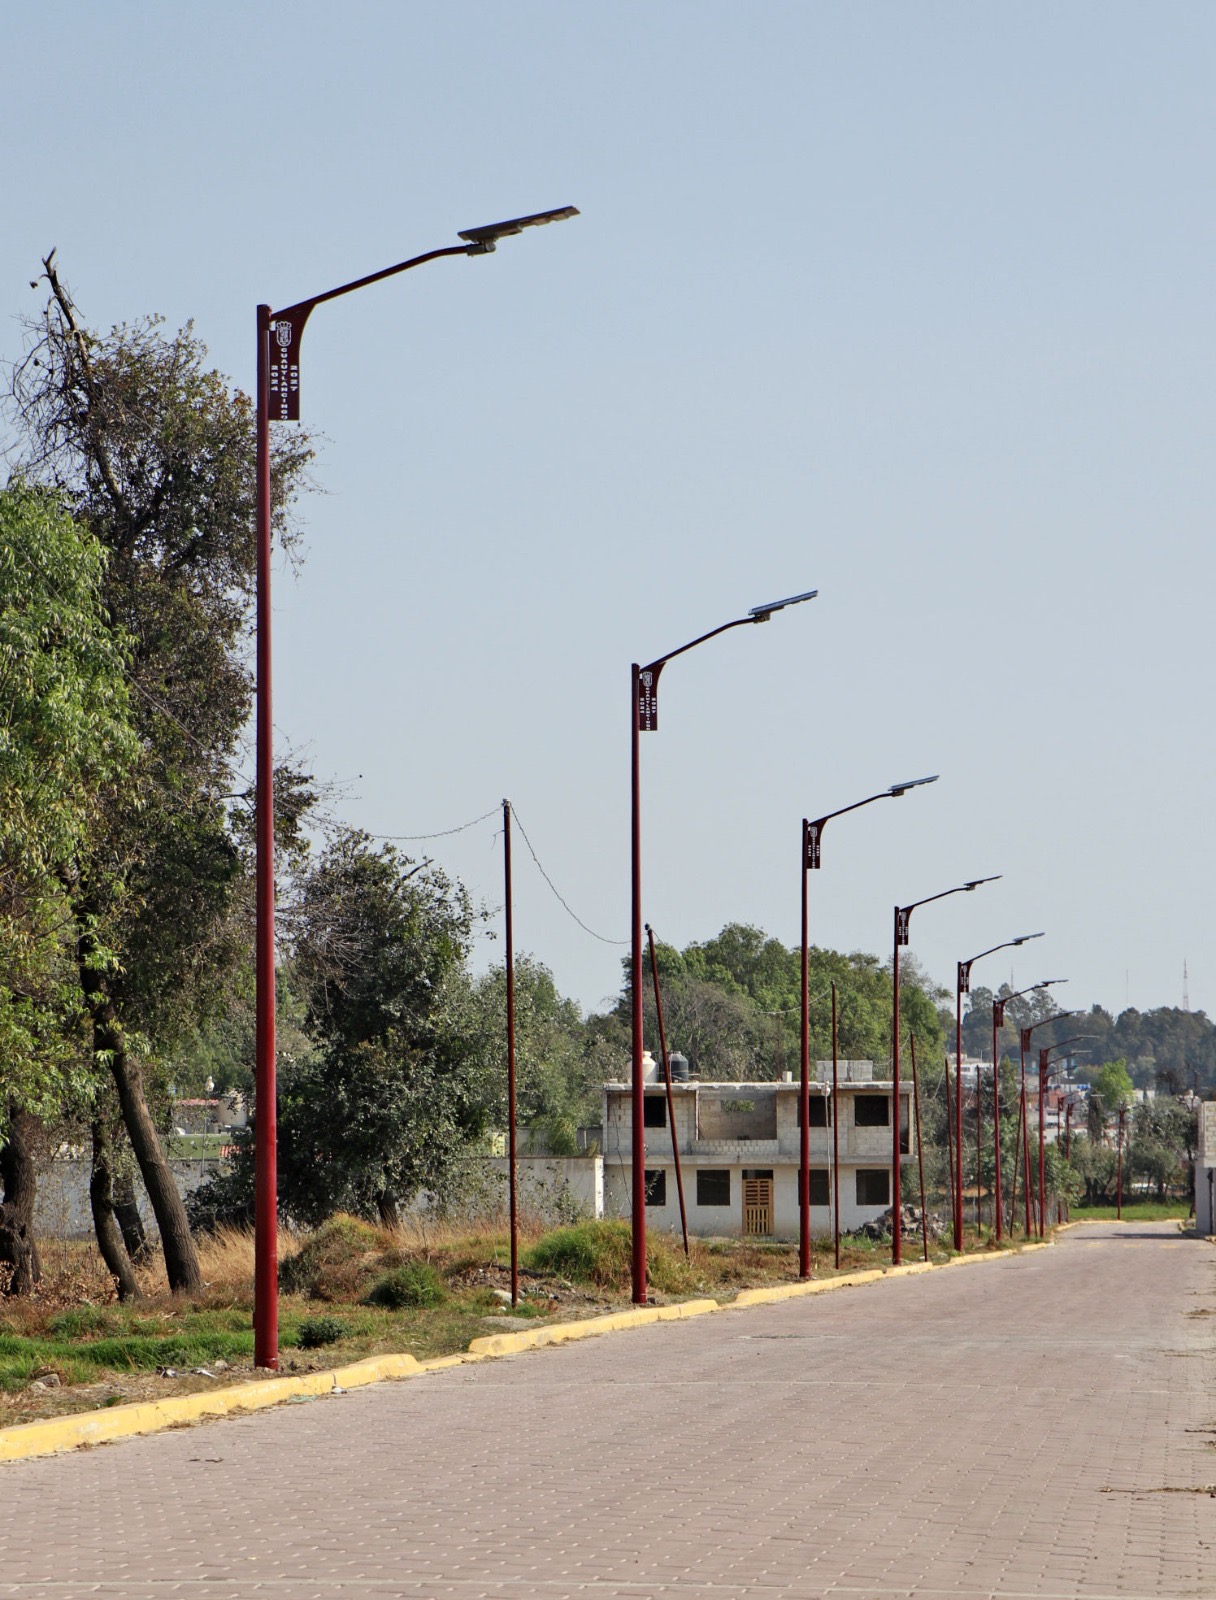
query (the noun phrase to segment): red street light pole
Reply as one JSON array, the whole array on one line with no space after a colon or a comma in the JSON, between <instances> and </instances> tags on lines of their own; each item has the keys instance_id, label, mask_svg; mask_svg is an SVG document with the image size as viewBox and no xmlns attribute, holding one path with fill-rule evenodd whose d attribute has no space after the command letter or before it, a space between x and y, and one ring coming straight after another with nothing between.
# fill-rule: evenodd
<instances>
[{"instance_id":1,"label":"red street light pole","mask_svg":"<svg viewBox=\"0 0 1216 1600\"><path fill-rule=\"evenodd\" d=\"M801 1069L799 1102L801 1123L800 1161L800 1279L810 1278L809 1129L809 969L808 872L821 866L821 836L827 821L885 798L901 797L911 789L938 781L938 774L897 785L813 821L802 819L801 880Z\"/></svg>"},{"instance_id":2,"label":"red street light pole","mask_svg":"<svg viewBox=\"0 0 1216 1600\"><path fill-rule=\"evenodd\" d=\"M1041 1027L1078 1014L1076 1011L1068 1011L1048 1017L1020 1030L1021 1060L1021 1101L1024 1109L1026 1104L1025 1085L1025 1054L1030 1048L1032 1033ZM1023 1135L1025 1152L1026 1214L1026 1236L1030 1235L1029 1140L1025 1109L1023 1115ZM1039 1183L1041 1204L1042 1188L1042 1130L1043 1086L1040 1074L1039 1089L1040 1129L1040 1168Z\"/></svg>"},{"instance_id":3,"label":"red street light pole","mask_svg":"<svg viewBox=\"0 0 1216 1600\"><path fill-rule=\"evenodd\" d=\"M1001 998L993 997L993 1059L994 1081L993 1106L994 1128L994 1187L995 1237L998 1244L1003 1238L1002 1188L998 1036L999 1029L1004 1025L1005 1008L1013 1000L1025 994L1038 991L1069 980L1044 980L1039 983ZM1015 1190L1016 1186L1016 1169L1015 1165Z\"/></svg>"},{"instance_id":4,"label":"red street light pole","mask_svg":"<svg viewBox=\"0 0 1216 1600\"><path fill-rule=\"evenodd\" d=\"M732 628L767 621L779 610L817 597L817 589L750 609L746 616L719 626L642 667L635 663L631 666L631 1018L632 1047L631 1074L631 1122L632 1302L643 1306L647 1301L647 1270L645 1204L645 1154L643 1108L643 1052L641 846L640 789L640 732L657 730L657 684L664 664Z\"/></svg>"},{"instance_id":5,"label":"red street light pole","mask_svg":"<svg viewBox=\"0 0 1216 1600\"><path fill-rule=\"evenodd\" d=\"M1045 1093L1051 1053L1095 1036L1089 1035L1077 1035L1045 1047L1040 1047L1038 1082L1039 1155L1038 1178L1038 1232L1040 1240L1045 1237Z\"/></svg>"},{"instance_id":6,"label":"red street light pole","mask_svg":"<svg viewBox=\"0 0 1216 1600\"><path fill-rule=\"evenodd\" d=\"M1007 941L957 964L956 999L956 1083L955 1109L956 1127L955 1148L956 1152L954 1198L954 1249L961 1254L963 1249L963 1208L962 1149L961 1010L962 996L970 991L970 971L975 962L1002 949L1019 946L1033 939L1044 936L1042 932ZM980 1088L979 1071L977 1066L977 1218L979 1214L980 1164Z\"/></svg>"},{"instance_id":7,"label":"red street light pole","mask_svg":"<svg viewBox=\"0 0 1216 1600\"><path fill-rule=\"evenodd\" d=\"M893 1137L892 1180L892 1262L897 1265L901 1262L902 1211L901 1206L900 1057L899 950L910 942L909 926L911 914L917 908L960 892L970 892L981 885L998 879L1000 875L965 882L957 887L903 907L894 907L892 1066L893 1078L892 1113Z\"/></svg>"},{"instance_id":8,"label":"red street light pole","mask_svg":"<svg viewBox=\"0 0 1216 1600\"><path fill-rule=\"evenodd\" d=\"M299 421L299 351L303 330L311 311L318 305L436 259L493 253L497 240L535 226L578 215L572 205L459 233L464 243L430 251L275 312L265 303L257 307L256 425L256 524L257 550L256 649L256 848L255 1255L255 1366L278 1367L277 1244L277 1130L276 1126L274 864L271 604L272 517L269 421Z\"/></svg>"}]
</instances>

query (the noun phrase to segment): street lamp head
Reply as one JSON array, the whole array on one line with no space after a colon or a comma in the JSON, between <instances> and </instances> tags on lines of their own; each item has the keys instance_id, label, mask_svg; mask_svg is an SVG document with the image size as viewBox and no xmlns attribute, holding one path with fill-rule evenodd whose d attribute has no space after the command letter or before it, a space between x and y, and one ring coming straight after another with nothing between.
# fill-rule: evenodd
<instances>
[{"instance_id":1,"label":"street lamp head","mask_svg":"<svg viewBox=\"0 0 1216 1600\"><path fill-rule=\"evenodd\" d=\"M887 792L891 797L899 797L912 789L938 781L938 775L933 775L928 777L890 786Z\"/></svg>"},{"instance_id":2,"label":"street lamp head","mask_svg":"<svg viewBox=\"0 0 1216 1600\"><path fill-rule=\"evenodd\" d=\"M1012 941L1012 945L1019 946L1032 939L1045 936L1043 932L1019 937Z\"/></svg>"},{"instance_id":3,"label":"street lamp head","mask_svg":"<svg viewBox=\"0 0 1216 1600\"><path fill-rule=\"evenodd\" d=\"M985 883L993 881L997 881L1004 875L992 875L994 876L968 881L962 887L965 891L969 892Z\"/></svg>"},{"instance_id":4,"label":"street lamp head","mask_svg":"<svg viewBox=\"0 0 1216 1600\"><path fill-rule=\"evenodd\" d=\"M1068 978L1059 978L1061 979L1044 980L1033 986L1036 989L1043 989L1068 982Z\"/></svg>"},{"instance_id":5,"label":"street lamp head","mask_svg":"<svg viewBox=\"0 0 1216 1600\"><path fill-rule=\"evenodd\" d=\"M793 605L814 599L818 594L819 590L812 590L765 605L750 608L747 614L755 623L766 622L776 612Z\"/></svg>"},{"instance_id":6,"label":"street lamp head","mask_svg":"<svg viewBox=\"0 0 1216 1600\"><path fill-rule=\"evenodd\" d=\"M501 238L521 233L525 228L539 226L577 216L579 212L573 205L550 210L459 232L458 237L470 244L469 254L488 253L495 250L497 241Z\"/></svg>"}]
</instances>

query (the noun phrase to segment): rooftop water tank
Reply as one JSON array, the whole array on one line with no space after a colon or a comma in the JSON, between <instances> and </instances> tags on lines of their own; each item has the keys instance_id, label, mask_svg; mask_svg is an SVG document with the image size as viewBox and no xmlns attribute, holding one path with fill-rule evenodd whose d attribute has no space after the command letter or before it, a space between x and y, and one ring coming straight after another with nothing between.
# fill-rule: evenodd
<instances>
[{"instance_id":1,"label":"rooftop water tank","mask_svg":"<svg viewBox=\"0 0 1216 1600\"><path fill-rule=\"evenodd\" d=\"M688 1057L676 1051L669 1056L671 1078L673 1083L688 1083L690 1076L690 1067Z\"/></svg>"}]
</instances>

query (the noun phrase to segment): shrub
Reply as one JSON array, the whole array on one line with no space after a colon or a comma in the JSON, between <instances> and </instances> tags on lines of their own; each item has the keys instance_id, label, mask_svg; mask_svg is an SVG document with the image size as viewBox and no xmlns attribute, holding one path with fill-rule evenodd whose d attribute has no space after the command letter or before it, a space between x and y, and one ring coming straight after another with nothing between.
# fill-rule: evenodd
<instances>
[{"instance_id":1,"label":"shrub","mask_svg":"<svg viewBox=\"0 0 1216 1600\"><path fill-rule=\"evenodd\" d=\"M558 1229L543 1236L526 1252L525 1261L530 1269L601 1287L621 1287L628 1279L631 1261L631 1231L628 1223L621 1221L595 1221Z\"/></svg>"},{"instance_id":2,"label":"shrub","mask_svg":"<svg viewBox=\"0 0 1216 1600\"><path fill-rule=\"evenodd\" d=\"M432 1266L424 1262L412 1261L394 1268L379 1278L366 1296L366 1304L392 1310L413 1309L437 1306L446 1299L446 1291L438 1274Z\"/></svg>"},{"instance_id":3,"label":"shrub","mask_svg":"<svg viewBox=\"0 0 1216 1600\"><path fill-rule=\"evenodd\" d=\"M356 1299L368 1277L380 1268L383 1254L397 1243L392 1233L350 1215L337 1214L308 1235L298 1253L281 1264L279 1272L280 1284L284 1292L302 1294L322 1301Z\"/></svg>"},{"instance_id":4,"label":"shrub","mask_svg":"<svg viewBox=\"0 0 1216 1600\"><path fill-rule=\"evenodd\" d=\"M300 1324L297 1333L298 1348L305 1349L319 1348L339 1341L347 1337L350 1331L348 1325L337 1318L326 1316L321 1316L305 1320Z\"/></svg>"}]
</instances>

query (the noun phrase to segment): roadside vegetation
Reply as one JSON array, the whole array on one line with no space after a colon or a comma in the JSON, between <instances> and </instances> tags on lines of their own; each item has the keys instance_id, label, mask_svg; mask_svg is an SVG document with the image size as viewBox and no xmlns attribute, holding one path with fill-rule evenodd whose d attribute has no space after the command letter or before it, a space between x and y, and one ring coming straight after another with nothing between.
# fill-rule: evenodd
<instances>
[{"instance_id":1,"label":"roadside vegetation","mask_svg":"<svg viewBox=\"0 0 1216 1600\"><path fill-rule=\"evenodd\" d=\"M7 1419L214 1384L220 1372L251 1376L254 852L253 801L246 767L255 585L255 427L250 399L216 370L191 326L172 331L152 316L99 333L83 318L51 252L42 265L45 296L1 397L12 474L0 491L0 679L5 685L0 752L0 1391ZM286 1366L320 1366L383 1350L449 1354L500 1321L586 1315L627 1301L630 1250L625 1224L580 1222L568 1195L526 1233L521 1305L506 1308L507 1242L483 1161L505 1127L505 969L475 970L471 953L489 915L434 858L413 859L330 814L327 790L288 756L276 773L279 1196L283 1234L281 1335ZM1197 1091L1216 1092L1216 1028L1199 1012L1104 1013L1085 1013L1093 1080L1076 1125L1046 1150L1048 1202L1109 1216L1121 1173L1125 1197L1154 1195L1163 1216L1191 1182ZM669 1037L702 1081L774 1081L796 1068L800 1053L801 951L731 920L710 938L654 948ZM520 954L514 971L518 1121L536 1147L558 1158L592 1148L604 1081L623 1077L630 1054L630 972L601 1012L584 1014L537 958ZM830 1056L835 996L840 1057L886 1063L893 996L891 964L874 954L817 948L809 953L811 1058ZM953 1018L945 992L908 957L901 965L901 1015L918 1048L925 1176L930 1195L947 1190L952 1111L943 1062ZM688 1257L667 1236L651 1234L650 1271L657 1296L720 1295L797 1276L790 1245L696 1240ZM1044 1047L1076 1030L1041 992L1009 998L999 1049L1005 1183L1035 1166L1036 1152L1017 1148L1017 1030L1034 1024ZM275 430L271 453L276 548L298 561L299 502L310 486L312 443L303 430ZM38 1174L56 1156L84 1177L95 1244L39 1238ZM963 1095L963 1186L991 1195L994 1153ZM244 1103L251 1126L221 1134L184 1128L183 1104L224 1095ZM185 1202L170 1162L211 1157L224 1165ZM988 1043L992 992L975 988L964 1030L972 1052ZM884 1263L886 1243L849 1240L844 1269ZM645 962L645 1037L657 1037L650 958ZM421 1195L441 1221L409 1221ZM1158 1100L1132 1104L1133 1089L1153 1084Z\"/></svg>"},{"instance_id":2,"label":"roadside vegetation","mask_svg":"<svg viewBox=\"0 0 1216 1600\"><path fill-rule=\"evenodd\" d=\"M521 1237L519 1305L510 1307L509 1235L501 1225L386 1228L351 1216L336 1216L304 1236L284 1235L280 1255L282 1372L315 1370L390 1351L426 1358L461 1352L479 1335L548 1320L565 1321L621 1309L629 1304L630 1231L623 1221L586 1222L549 1231L528 1226ZM43 1286L37 1296L11 1299L0 1307L0 1426L57 1414L254 1379L251 1307L253 1238L244 1230L221 1230L199 1242L204 1285L190 1295L170 1294L160 1267L145 1268L138 1301L118 1303L93 1250L79 1244L51 1246L45 1250ZM679 1240L652 1231L649 1241L650 1293L655 1304L704 1295L727 1301L743 1288L790 1281L797 1276L797 1246L732 1240L693 1240L687 1260ZM851 1238L842 1244L842 1272L887 1266L890 1242ZM816 1241L814 1276L832 1275L832 1245ZM930 1258L944 1261L950 1252L938 1245ZM906 1258L921 1259L919 1241Z\"/></svg>"}]
</instances>

